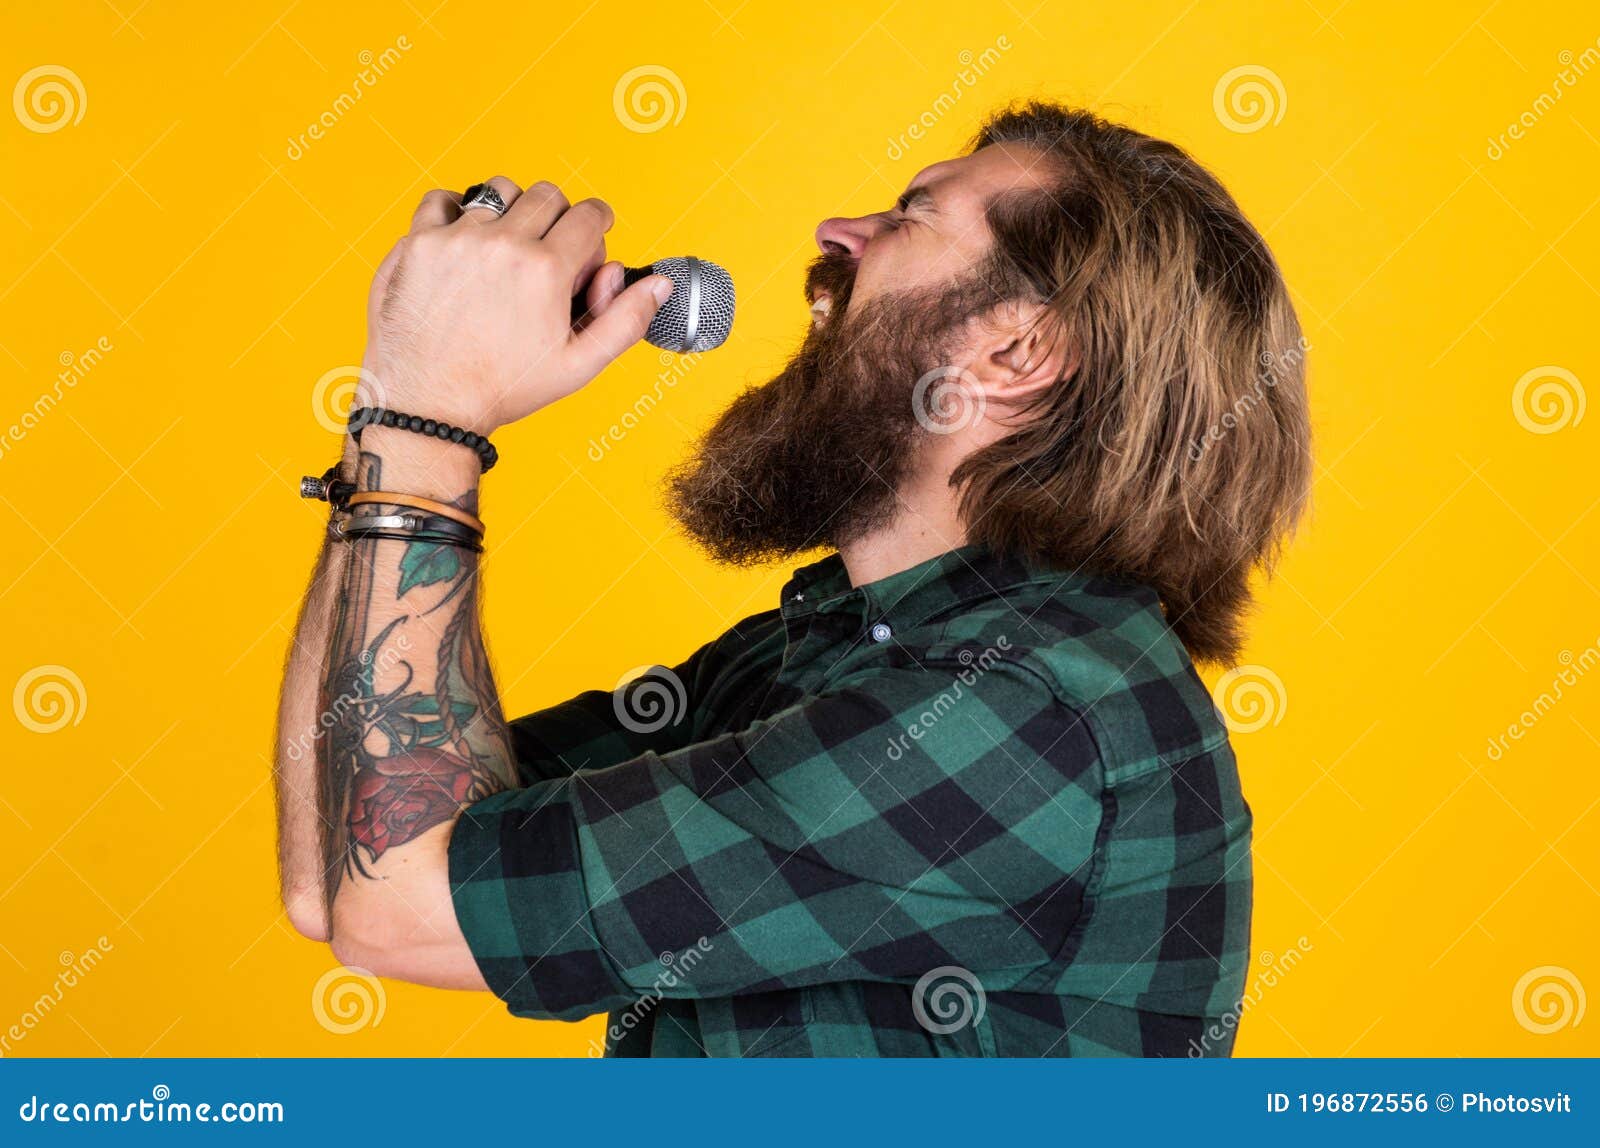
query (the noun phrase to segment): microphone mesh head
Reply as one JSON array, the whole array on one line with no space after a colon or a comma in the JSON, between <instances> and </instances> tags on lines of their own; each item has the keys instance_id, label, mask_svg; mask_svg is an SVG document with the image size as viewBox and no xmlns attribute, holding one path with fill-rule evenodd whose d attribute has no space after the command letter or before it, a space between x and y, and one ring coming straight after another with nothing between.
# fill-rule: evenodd
<instances>
[{"instance_id":1,"label":"microphone mesh head","mask_svg":"<svg viewBox=\"0 0 1600 1148\"><path fill-rule=\"evenodd\" d=\"M653 345L672 352L703 352L720 346L731 331L735 308L735 290L729 273L717 264L693 257L669 257L651 264L651 271L668 276L674 283L674 291L652 320L644 338Z\"/></svg>"}]
</instances>

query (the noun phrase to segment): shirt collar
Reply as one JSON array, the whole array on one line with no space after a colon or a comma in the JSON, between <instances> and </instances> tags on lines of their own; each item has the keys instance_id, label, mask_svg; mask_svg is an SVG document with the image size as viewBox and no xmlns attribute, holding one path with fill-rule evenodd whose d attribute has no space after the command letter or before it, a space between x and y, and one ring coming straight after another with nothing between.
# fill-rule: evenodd
<instances>
[{"instance_id":1,"label":"shirt collar","mask_svg":"<svg viewBox=\"0 0 1600 1148\"><path fill-rule=\"evenodd\" d=\"M785 617L863 608L870 619L896 626L915 625L958 603L996 597L1025 583L1053 583L1058 592L1080 591L1091 583L1116 586L1085 572L1066 570L1016 557L998 555L981 542L962 546L860 587L852 587L842 559L837 553L796 570L782 591L780 609Z\"/></svg>"}]
</instances>

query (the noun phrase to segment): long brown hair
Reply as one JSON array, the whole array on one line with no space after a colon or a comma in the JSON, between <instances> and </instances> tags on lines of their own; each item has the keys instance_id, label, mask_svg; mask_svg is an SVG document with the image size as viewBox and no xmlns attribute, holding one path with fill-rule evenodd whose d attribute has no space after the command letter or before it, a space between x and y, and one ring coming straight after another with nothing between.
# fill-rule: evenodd
<instances>
[{"instance_id":1,"label":"long brown hair","mask_svg":"<svg viewBox=\"0 0 1600 1148\"><path fill-rule=\"evenodd\" d=\"M1044 192L1011 193L990 204L987 218L996 241L993 271L1010 288L1043 300L1081 353L1079 370L1043 396L1033 417L1006 438L968 456L953 475L970 540L1075 567L1140 580L1159 592L1170 624L1197 660L1233 663L1239 654L1252 570L1269 570L1307 502L1311 464L1304 339L1280 271L1262 238L1218 180L1178 147L1081 110L1032 102L988 119L971 147L1007 144L1037 149L1054 176Z\"/></svg>"}]
</instances>

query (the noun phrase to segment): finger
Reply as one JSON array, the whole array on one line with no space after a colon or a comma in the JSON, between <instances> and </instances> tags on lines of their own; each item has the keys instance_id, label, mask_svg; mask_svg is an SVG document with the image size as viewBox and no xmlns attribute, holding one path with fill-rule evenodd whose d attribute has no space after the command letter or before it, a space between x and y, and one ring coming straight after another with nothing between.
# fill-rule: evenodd
<instances>
[{"instance_id":1,"label":"finger","mask_svg":"<svg viewBox=\"0 0 1600 1148\"><path fill-rule=\"evenodd\" d=\"M594 278L607 261L604 240L592 250L583 263L574 273L570 292L575 298L586 297L587 291Z\"/></svg>"},{"instance_id":2,"label":"finger","mask_svg":"<svg viewBox=\"0 0 1600 1148\"><path fill-rule=\"evenodd\" d=\"M530 186L506 216L507 224L533 239L541 239L568 208L568 200L558 187L548 181L538 181Z\"/></svg>"},{"instance_id":3,"label":"finger","mask_svg":"<svg viewBox=\"0 0 1600 1148\"><path fill-rule=\"evenodd\" d=\"M478 226L498 222L501 217L494 209L486 206L468 206L460 210L459 224ZM496 191L507 205L513 205L521 193L521 188L507 177L497 175L484 182Z\"/></svg>"},{"instance_id":4,"label":"finger","mask_svg":"<svg viewBox=\"0 0 1600 1148\"><path fill-rule=\"evenodd\" d=\"M624 268L620 261L612 261L601 268L589 282L585 296L586 308L594 317L602 314L623 290L625 285Z\"/></svg>"},{"instance_id":5,"label":"finger","mask_svg":"<svg viewBox=\"0 0 1600 1148\"><path fill-rule=\"evenodd\" d=\"M429 190L422 199L413 215L410 230L413 234L426 229L445 225L455 220L460 213L459 202L460 196L456 193L441 189Z\"/></svg>"},{"instance_id":6,"label":"finger","mask_svg":"<svg viewBox=\"0 0 1600 1148\"><path fill-rule=\"evenodd\" d=\"M672 290L672 281L664 275L651 275L627 288L614 298L600 315L595 316L569 343L568 353L572 367L585 377L592 378L644 336L651 320Z\"/></svg>"},{"instance_id":7,"label":"finger","mask_svg":"<svg viewBox=\"0 0 1600 1148\"><path fill-rule=\"evenodd\" d=\"M551 249L566 263L580 269L591 259L595 249L603 250L604 236L615 220L611 207L600 199L590 197L570 207L549 230L545 237L545 246Z\"/></svg>"},{"instance_id":8,"label":"finger","mask_svg":"<svg viewBox=\"0 0 1600 1148\"><path fill-rule=\"evenodd\" d=\"M575 308L580 329L602 314L624 288L624 273L622 264L616 260L601 266L588 281L583 293L581 306Z\"/></svg>"}]
</instances>

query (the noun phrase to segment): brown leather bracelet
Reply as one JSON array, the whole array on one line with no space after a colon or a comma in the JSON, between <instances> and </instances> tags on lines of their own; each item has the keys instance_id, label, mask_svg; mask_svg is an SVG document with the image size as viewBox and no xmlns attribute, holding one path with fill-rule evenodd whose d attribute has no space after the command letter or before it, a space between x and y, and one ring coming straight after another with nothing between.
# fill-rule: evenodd
<instances>
[{"instance_id":1,"label":"brown leather bracelet","mask_svg":"<svg viewBox=\"0 0 1600 1148\"><path fill-rule=\"evenodd\" d=\"M349 495L346 506L368 503L377 503L403 506L426 511L452 519L474 530L481 538L486 529L482 521L469 513L449 504L419 496L381 491L364 491Z\"/></svg>"}]
</instances>

